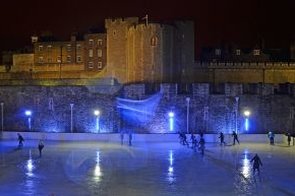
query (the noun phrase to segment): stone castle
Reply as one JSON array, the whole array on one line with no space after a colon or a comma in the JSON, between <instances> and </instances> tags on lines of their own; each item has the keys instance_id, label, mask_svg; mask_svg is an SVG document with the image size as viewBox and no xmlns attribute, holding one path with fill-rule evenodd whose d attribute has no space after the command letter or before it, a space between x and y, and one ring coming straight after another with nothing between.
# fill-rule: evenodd
<instances>
[{"instance_id":1,"label":"stone castle","mask_svg":"<svg viewBox=\"0 0 295 196\"><path fill-rule=\"evenodd\" d=\"M186 84L203 82L208 83L270 83L275 84L295 82L295 65L292 61L286 62L276 62L270 61L260 48L256 47L253 51L247 55L246 61L241 50L237 48L231 56L231 60L222 61L222 57L223 51L216 49L214 55L202 62L195 61L194 40L194 21L173 21L169 23L159 23L140 20L137 16L125 18L105 19L105 32L99 33L90 33L86 34L81 38L73 34L69 41L56 41L34 36L32 39L34 49L32 53L18 54L10 53L11 58L5 61L4 64L11 68L9 71L5 70L3 65L0 71L0 79L79 79L114 78L121 83L182 83ZM290 53L291 58L293 49L291 44Z\"/></svg>"}]
</instances>

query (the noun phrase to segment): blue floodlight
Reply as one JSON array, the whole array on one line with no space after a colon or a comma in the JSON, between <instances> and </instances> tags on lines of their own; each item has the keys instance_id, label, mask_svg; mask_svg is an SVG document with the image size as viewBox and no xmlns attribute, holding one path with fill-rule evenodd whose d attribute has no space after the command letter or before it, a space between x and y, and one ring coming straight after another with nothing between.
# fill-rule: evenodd
<instances>
[{"instance_id":1,"label":"blue floodlight","mask_svg":"<svg viewBox=\"0 0 295 196\"><path fill-rule=\"evenodd\" d=\"M173 131L174 129L174 113L173 112L169 112L168 114L169 118L169 125L170 131Z\"/></svg>"},{"instance_id":2,"label":"blue floodlight","mask_svg":"<svg viewBox=\"0 0 295 196\"><path fill-rule=\"evenodd\" d=\"M26 110L25 113L26 116L31 116L32 114L33 113L29 110Z\"/></svg>"}]
</instances>

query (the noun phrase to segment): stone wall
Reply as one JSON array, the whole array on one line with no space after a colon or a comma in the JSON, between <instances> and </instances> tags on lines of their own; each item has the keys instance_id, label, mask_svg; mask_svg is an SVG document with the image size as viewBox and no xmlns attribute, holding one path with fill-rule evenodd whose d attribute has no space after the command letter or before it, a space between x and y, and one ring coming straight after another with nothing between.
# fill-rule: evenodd
<instances>
[{"instance_id":1,"label":"stone wall","mask_svg":"<svg viewBox=\"0 0 295 196\"><path fill-rule=\"evenodd\" d=\"M4 130L11 131L28 131L28 119L24 114L25 110L32 110L32 131L59 132L70 132L70 103L74 104L73 111L73 122L74 132L96 132L95 124L96 120L93 111L98 108L101 112L100 121L100 132L117 132L121 130L130 130L140 133L170 133L168 113L172 111L175 115L173 132L187 130L187 117L189 118L188 130L195 132L216 133L220 131L229 133L237 129L239 133L265 133L269 131L280 132L292 131L294 126L295 101L294 96L294 84L283 85L257 84L251 86L229 83L218 87L205 83L197 83L185 88L189 91L184 91L181 85L175 84L160 84L154 87L154 92L144 84L127 85L122 87L112 84L96 85L62 86L45 86L40 83L35 85L17 86L0 86L0 101L4 103L3 112ZM116 96L131 100L129 111L142 112L139 116L147 117L148 121L125 124L121 113L117 107ZM250 124L248 132L244 127L245 118L242 113L247 109L251 111L249 119ZM159 104L156 104L154 112L150 112L153 102L148 101L153 94L160 97ZM147 106L140 105L148 102ZM189 96L190 102L186 101ZM189 111L187 116L187 108Z\"/></svg>"}]
</instances>

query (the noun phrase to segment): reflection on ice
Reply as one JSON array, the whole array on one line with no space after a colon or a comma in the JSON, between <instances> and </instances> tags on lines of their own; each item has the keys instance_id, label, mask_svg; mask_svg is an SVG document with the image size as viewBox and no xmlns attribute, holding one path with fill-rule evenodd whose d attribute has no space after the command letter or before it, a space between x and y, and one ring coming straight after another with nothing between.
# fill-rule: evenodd
<instances>
[{"instance_id":1,"label":"reflection on ice","mask_svg":"<svg viewBox=\"0 0 295 196\"><path fill-rule=\"evenodd\" d=\"M169 152L169 165L168 170L167 179L171 185L173 182L175 182L174 168L173 165L174 158L173 157L173 152L171 149Z\"/></svg>"},{"instance_id":2,"label":"reflection on ice","mask_svg":"<svg viewBox=\"0 0 295 196\"><path fill-rule=\"evenodd\" d=\"M98 150L96 153L96 164L95 166L93 180L96 182L100 182L102 174L101 172L100 163L100 154Z\"/></svg>"},{"instance_id":3,"label":"reflection on ice","mask_svg":"<svg viewBox=\"0 0 295 196\"><path fill-rule=\"evenodd\" d=\"M245 153L244 156L242 164L243 163L242 169L242 173L245 178L251 177L250 176L250 161L248 157L248 153Z\"/></svg>"},{"instance_id":4,"label":"reflection on ice","mask_svg":"<svg viewBox=\"0 0 295 196\"><path fill-rule=\"evenodd\" d=\"M26 175L29 177L33 177L34 176L33 171L34 167L35 168L33 164L33 161L31 157L31 150L29 150L29 159L27 161L26 167L27 171Z\"/></svg>"}]
</instances>

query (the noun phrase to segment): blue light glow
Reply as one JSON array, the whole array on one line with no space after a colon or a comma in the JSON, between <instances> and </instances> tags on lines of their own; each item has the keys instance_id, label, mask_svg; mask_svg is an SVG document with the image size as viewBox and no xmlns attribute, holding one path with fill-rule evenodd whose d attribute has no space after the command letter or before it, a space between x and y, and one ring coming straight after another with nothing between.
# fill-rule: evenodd
<instances>
[{"instance_id":1,"label":"blue light glow","mask_svg":"<svg viewBox=\"0 0 295 196\"><path fill-rule=\"evenodd\" d=\"M170 112L168 113L169 117L169 127L170 131L173 131L174 129L174 113L172 112Z\"/></svg>"},{"instance_id":2,"label":"blue light glow","mask_svg":"<svg viewBox=\"0 0 295 196\"><path fill-rule=\"evenodd\" d=\"M245 120L245 130L248 131L249 129L249 119L247 117Z\"/></svg>"},{"instance_id":3,"label":"blue light glow","mask_svg":"<svg viewBox=\"0 0 295 196\"><path fill-rule=\"evenodd\" d=\"M31 116L32 114L33 113L29 110L26 110L25 113L26 116Z\"/></svg>"},{"instance_id":4,"label":"blue light glow","mask_svg":"<svg viewBox=\"0 0 295 196\"><path fill-rule=\"evenodd\" d=\"M174 159L173 156L173 152L171 149L169 152L169 164L167 176L167 180L168 180L170 184L174 182L175 182L174 170L173 163Z\"/></svg>"},{"instance_id":5,"label":"blue light glow","mask_svg":"<svg viewBox=\"0 0 295 196\"><path fill-rule=\"evenodd\" d=\"M139 100L135 100L122 98L117 98L117 108L119 109L120 115L124 121L128 123L129 125L133 125L138 126L138 124L144 124L150 122L150 121L153 117L155 113L155 111L158 106L160 100L162 96L162 92L160 92L146 99Z\"/></svg>"}]
</instances>

